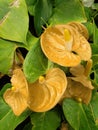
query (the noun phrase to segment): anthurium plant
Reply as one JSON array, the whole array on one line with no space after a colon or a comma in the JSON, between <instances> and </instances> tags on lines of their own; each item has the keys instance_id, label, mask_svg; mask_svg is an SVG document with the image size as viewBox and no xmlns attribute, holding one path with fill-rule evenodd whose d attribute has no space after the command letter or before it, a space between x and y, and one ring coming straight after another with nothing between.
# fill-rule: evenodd
<instances>
[{"instance_id":1,"label":"anthurium plant","mask_svg":"<svg viewBox=\"0 0 98 130\"><path fill-rule=\"evenodd\" d=\"M0 130L98 130L98 5L96 1L92 0L0 0Z\"/></svg>"}]
</instances>

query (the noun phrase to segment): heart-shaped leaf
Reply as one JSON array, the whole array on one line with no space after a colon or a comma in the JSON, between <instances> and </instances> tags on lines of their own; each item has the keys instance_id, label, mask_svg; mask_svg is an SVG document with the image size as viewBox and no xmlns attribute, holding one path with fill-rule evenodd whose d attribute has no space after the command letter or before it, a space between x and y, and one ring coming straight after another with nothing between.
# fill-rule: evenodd
<instances>
[{"instance_id":1,"label":"heart-shaped leaf","mask_svg":"<svg viewBox=\"0 0 98 130\"><path fill-rule=\"evenodd\" d=\"M63 1L59 2L59 4L56 4L58 5L54 8L52 17L51 17L49 21L51 24L55 24L66 23L71 21L75 21L84 22L86 21L86 18L85 13L83 7L80 2L79 0L66 0L68 1L61 0Z\"/></svg>"},{"instance_id":2,"label":"heart-shaped leaf","mask_svg":"<svg viewBox=\"0 0 98 130\"><path fill-rule=\"evenodd\" d=\"M2 38L14 41L22 42L25 43L26 41L26 36L28 29L28 14L26 5L25 0L0 0L0 12L1 10L0 15L0 37L2 37Z\"/></svg>"},{"instance_id":3,"label":"heart-shaped leaf","mask_svg":"<svg viewBox=\"0 0 98 130\"><path fill-rule=\"evenodd\" d=\"M38 78L39 76L45 74L48 66L48 60L43 53L41 49L39 41L36 43L35 43L28 53L24 61L23 68L24 72L26 77L29 82L35 82Z\"/></svg>"}]
</instances>

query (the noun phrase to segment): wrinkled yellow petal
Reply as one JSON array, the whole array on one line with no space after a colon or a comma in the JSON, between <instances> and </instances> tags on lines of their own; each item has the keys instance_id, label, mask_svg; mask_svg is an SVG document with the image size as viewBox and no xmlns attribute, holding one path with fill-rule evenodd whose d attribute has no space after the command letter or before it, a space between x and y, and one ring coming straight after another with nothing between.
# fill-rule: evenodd
<instances>
[{"instance_id":1,"label":"wrinkled yellow petal","mask_svg":"<svg viewBox=\"0 0 98 130\"><path fill-rule=\"evenodd\" d=\"M93 89L94 88L91 82L88 77L88 75L90 72L92 64L92 62L93 61L89 60L86 65L86 67L82 66L84 65L79 64L78 66L70 68L70 73L74 76L70 77L70 78L75 81L79 82L85 86L83 87L88 87L89 89Z\"/></svg>"},{"instance_id":2,"label":"wrinkled yellow petal","mask_svg":"<svg viewBox=\"0 0 98 130\"><path fill-rule=\"evenodd\" d=\"M15 115L17 115L17 116L21 114L27 107L28 91L28 85L24 75L21 69L15 69L13 73L13 75L11 79L12 86L13 87L5 91L4 96L3 94L4 99L6 102L12 109Z\"/></svg>"},{"instance_id":3,"label":"wrinkled yellow petal","mask_svg":"<svg viewBox=\"0 0 98 130\"><path fill-rule=\"evenodd\" d=\"M90 44L85 38L85 36L84 38L81 34L80 36L79 40L80 38L80 43L78 48L73 50L76 52L78 52L76 53L80 56L81 60L87 61L90 60L92 53L91 49Z\"/></svg>"},{"instance_id":4,"label":"wrinkled yellow petal","mask_svg":"<svg viewBox=\"0 0 98 130\"><path fill-rule=\"evenodd\" d=\"M38 81L34 82L36 83L30 84L29 85L29 94L28 103L28 107L33 111L40 112L42 107L49 101L50 97L50 93L47 87L43 84L41 83L40 85Z\"/></svg>"},{"instance_id":5,"label":"wrinkled yellow petal","mask_svg":"<svg viewBox=\"0 0 98 130\"><path fill-rule=\"evenodd\" d=\"M71 98L75 99L80 102L80 99L83 103L88 104L90 102L92 94L92 90L88 88L83 86L80 82L73 81L72 79L68 78L68 83L67 88L65 92L62 97L62 101L64 98Z\"/></svg>"},{"instance_id":6,"label":"wrinkled yellow petal","mask_svg":"<svg viewBox=\"0 0 98 130\"><path fill-rule=\"evenodd\" d=\"M84 85L82 86L89 88L90 89L94 89L93 85L92 85L90 80L87 80L89 79L85 76L83 75L81 76L75 77L71 77L72 80L79 82L82 84Z\"/></svg>"},{"instance_id":7,"label":"wrinkled yellow petal","mask_svg":"<svg viewBox=\"0 0 98 130\"><path fill-rule=\"evenodd\" d=\"M89 36L87 28L82 24L78 22L71 22L67 24L71 26L75 29L87 39L89 38Z\"/></svg>"},{"instance_id":8,"label":"wrinkled yellow petal","mask_svg":"<svg viewBox=\"0 0 98 130\"><path fill-rule=\"evenodd\" d=\"M7 90L6 91L3 96L5 101L6 101L6 102L12 109L15 115L19 116L27 107L27 97L21 93L19 92L13 92L13 90L9 89Z\"/></svg>"}]
</instances>

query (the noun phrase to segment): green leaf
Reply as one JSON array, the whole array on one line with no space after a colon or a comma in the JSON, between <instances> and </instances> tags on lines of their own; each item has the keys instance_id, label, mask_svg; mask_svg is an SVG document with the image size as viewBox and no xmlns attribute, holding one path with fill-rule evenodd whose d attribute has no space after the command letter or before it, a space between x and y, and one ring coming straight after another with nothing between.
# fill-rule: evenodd
<instances>
[{"instance_id":1,"label":"green leaf","mask_svg":"<svg viewBox=\"0 0 98 130\"><path fill-rule=\"evenodd\" d=\"M89 35L89 41L92 42L93 42L93 29L94 31L93 27L93 23L88 21L89 22L84 23L84 24L86 27L88 31ZM90 18L87 19L90 19L91 18L91 15L87 17L90 17ZM86 10L86 12L87 12L87 11Z\"/></svg>"},{"instance_id":2,"label":"green leaf","mask_svg":"<svg viewBox=\"0 0 98 130\"><path fill-rule=\"evenodd\" d=\"M28 10L30 14L30 15L34 16L35 14L35 7L37 0L26 0L27 8L28 6Z\"/></svg>"},{"instance_id":3,"label":"green leaf","mask_svg":"<svg viewBox=\"0 0 98 130\"><path fill-rule=\"evenodd\" d=\"M98 46L98 29L95 24L94 22L93 25L94 23L93 28L93 40L94 44L97 44Z\"/></svg>"},{"instance_id":4,"label":"green leaf","mask_svg":"<svg viewBox=\"0 0 98 130\"><path fill-rule=\"evenodd\" d=\"M2 96L4 92L4 89L5 90L10 87L11 87L11 84L6 84L3 89L3 90L0 90L3 92L0 92L0 130L15 130L16 126L17 126L22 122L29 116L31 112L28 110L27 110L19 116L15 116L14 113L13 113L11 108L6 104L2 97Z\"/></svg>"},{"instance_id":5,"label":"green leaf","mask_svg":"<svg viewBox=\"0 0 98 130\"><path fill-rule=\"evenodd\" d=\"M0 40L0 72L4 73L5 74L9 73L11 66L12 68L14 54L16 47L17 47L15 43L13 42L8 41L1 39Z\"/></svg>"},{"instance_id":6,"label":"green leaf","mask_svg":"<svg viewBox=\"0 0 98 130\"><path fill-rule=\"evenodd\" d=\"M23 113L23 114L19 116L15 116L11 109L12 108L8 108L10 107L5 103L1 97L0 98L0 130L14 130L16 127L17 126L23 121L30 115L30 111L28 111L28 110Z\"/></svg>"},{"instance_id":7,"label":"green leaf","mask_svg":"<svg viewBox=\"0 0 98 130\"><path fill-rule=\"evenodd\" d=\"M30 50L34 44L36 44L39 40L40 39L36 37L29 32L27 34L27 48L26 46L27 50Z\"/></svg>"},{"instance_id":8,"label":"green leaf","mask_svg":"<svg viewBox=\"0 0 98 130\"><path fill-rule=\"evenodd\" d=\"M38 42L34 44L32 48L28 53L24 61L23 68L24 73L26 77L29 82L35 82L39 77L41 75L45 74L48 66L48 60L43 53L40 46L40 42L38 40Z\"/></svg>"},{"instance_id":9,"label":"green leaf","mask_svg":"<svg viewBox=\"0 0 98 130\"><path fill-rule=\"evenodd\" d=\"M32 113L31 118L32 126L33 124L32 130L56 130L60 125L61 120L60 117L58 109L53 109L51 110L46 112L40 113Z\"/></svg>"},{"instance_id":10,"label":"green leaf","mask_svg":"<svg viewBox=\"0 0 98 130\"><path fill-rule=\"evenodd\" d=\"M65 99L63 103L63 108L64 114L66 118L66 119L70 125L75 129L73 130L97 130L97 129L96 125L94 121L93 114L89 107L80 103L77 102L71 99Z\"/></svg>"},{"instance_id":11,"label":"green leaf","mask_svg":"<svg viewBox=\"0 0 98 130\"><path fill-rule=\"evenodd\" d=\"M86 22L86 18L83 6L82 5L79 0L64 0L54 8L52 17L50 18L49 22L52 24L59 24L66 23L72 21Z\"/></svg>"},{"instance_id":12,"label":"green leaf","mask_svg":"<svg viewBox=\"0 0 98 130\"><path fill-rule=\"evenodd\" d=\"M35 11L34 24L37 34L40 35L42 30L42 25L46 24L46 23L52 14L52 7L51 0L38 0L38 1L35 7Z\"/></svg>"},{"instance_id":13,"label":"green leaf","mask_svg":"<svg viewBox=\"0 0 98 130\"><path fill-rule=\"evenodd\" d=\"M92 55L96 54L97 56L98 52L98 45L96 44L91 44L92 51Z\"/></svg>"},{"instance_id":14,"label":"green leaf","mask_svg":"<svg viewBox=\"0 0 98 130\"><path fill-rule=\"evenodd\" d=\"M94 9L98 10L98 3L93 3L92 8L93 9Z\"/></svg>"},{"instance_id":15,"label":"green leaf","mask_svg":"<svg viewBox=\"0 0 98 130\"><path fill-rule=\"evenodd\" d=\"M3 93L4 93L6 89L11 88L13 86L9 83L7 83L7 85L6 83L0 91L0 96L3 97Z\"/></svg>"},{"instance_id":16,"label":"green leaf","mask_svg":"<svg viewBox=\"0 0 98 130\"><path fill-rule=\"evenodd\" d=\"M89 105L89 106L91 109L93 113L93 115L95 119L95 121L98 127L98 92L96 92L93 97Z\"/></svg>"},{"instance_id":17,"label":"green leaf","mask_svg":"<svg viewBox=\"0 0 98 130\"><path fill-rule=\"evenodd\" d=\"M26 41L26 36L28 29L28 13L26 5L25 0L0 0L0 12L1 10L0 15L0 37L8 40L16 41L25 43Z\"/></svg>"},{"instance_id":18,"label":"green leaf","mask_svg":"<svg viewBox=\"0 0 98 130\"><path fill-rule=\"evenodd\" d=\"M97 63L98 65L98 54L94 54L93 56L92 54L93 65L94 67Z\"/></svg>"}]
</instances>

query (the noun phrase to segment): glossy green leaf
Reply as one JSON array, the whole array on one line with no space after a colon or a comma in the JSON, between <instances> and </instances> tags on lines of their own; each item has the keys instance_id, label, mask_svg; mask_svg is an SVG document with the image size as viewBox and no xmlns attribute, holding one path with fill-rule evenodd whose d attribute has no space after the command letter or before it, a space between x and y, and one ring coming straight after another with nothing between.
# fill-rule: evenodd
<instances>
[{"instance_id":1,"label":"glossy green leaf","mask_svg":"<svg viewBox=\"0 0 98 130\"><path fill-rule=\"evenodd\" d=\"M95 24L94 22L93 31L94 29L93 36L93 43L98 45L98 29Z\"/></svg>"},{"instance_id":2,"label":"glossy green leaf","mask_svg":"<svg viewBox=\"0 0 98 130\"><path fill-rule=\"evenodd\" d=\"M97 130L97 127L94 121L93 113L92 112L88 106L87 108L87 106L77 102L71 99L65 99L63 103L63 111L66 118L66 119L73 128L75 130Z\"/></svg>"},{"instance_id":3,"label":"glossy green leaf","mask_svg":"<svg viewBox=\"0 0 98 130\"><path fill-rule=\"evenodd\" d=\"M96 44L91 44L92 54L93 65L94 67L97 63L98 65L98 45Z\"/></svg>"},{"instance_id":4,"label":"glossy green leaf","mask_svg":"<svg viewBox=\"0 0 98 130\"><path fill-rule=\"evenodd\" d=\"M1 95L3 95L3 91L4 92L3 90L1 94L0 92L0 130L15 130L16 126L17 126L22 122L29 116L31 112L28 110L27 110L19 116L15 116L11 109L5 102ZM6 89L12 85L8 84L5 86L3 87L6 88Z\"/></svg>"},{"instance_id":5,"label":"glossy green leaf","mask_svg":"<svg viewBox=\"0 0 98 130\"><path fill-rule=\"evenodd\" d=\"M61 120L60 117L58 109L53 109L51 110L46 112L40 113L32 113L31 118L32 126L33 124L32 130L56 130L60 125Z\"/></svg>"},{"instance_id":6,"label":"glossy green leaf","mask_svg":"<svg viewBox=\"0 0 98 130\"><path fill-rule=\"evenodd\" d=\"M93 27L93 23L91 22L87 22L83 24L86 26L86 27L88 31L89 35L89 41L93 42L93 32L94 28ZM91 19L91 14L90 16L86 16L90 18L87 19ZM85 12L87 12L86 9Z\"/></svg>"},{"instance_id":7,"label":"glossy green leaf","mask_svg":"<svg viewBox=\"0 0 98 130\"><path fill-rule=\"evenodd\" d=\"M42 26L47 23L47 22L52 14L52 7L51 0L38 0L36 5L35 8L35 12L34 23L37 34L40 35L42 30Z\"/></svg>"},{"instance_id":8,"label":"glossy green leaf","mask_svg":"<svg viewBox=\"0 0 98 130\"><path fill-rule=\"evenodd\" d=\"M0 91L0 97L3 97L3 94L6 90L7 89L12 87L10 83L6 83ZM0 113L0 115L1 115L1 114Z\"/></svg>"},{"instance_id":9,"label":"glossy green leaf","mask_svg":"<svg viewBox=\"0 0 98 130\"><path fill-rule=\"evenodd\" d=\"M40 46L40 42L38 40L38 42L34 44L32 48L28 53L24 61L23 68L24 73L26 77L29 82L35 82L39 77L41 75L45 74L47 69L48 64L48 60L43 53Z\"/></svg>"},{"instance_id":10,"label":"glossy green leaf","mask_svg":"<svg viewBox=\"0 0 98 130\"><path fill-rule=\"evenodd\" d=\"M93 66L96 66L94 65L98 64L98 54L94 54L92 57L93 62Z\"/></svg>"},{"instance_id":11,"label":"glossy green leaf","mask_svg":"<svg viewBox=\"0 0 98 130\"><path fill-rule=\"evenodd\" d=\"M27 8L28 6L28 10L30 14L30 15L34 16L35 14L35 7L37 0L26 0Z\"/></svg>"},{"instance_id":12,"label":"glossy green leaf","mask_svg":"<svg viewBox=\"0 0 98 130\"><path fill-rule=\"evenodd\" d=\"M93 55L98 54L98 45L96 44L91 44L92 54Z\"/></svg>"},{"instance_id":13,"label":"glossy green leaf","mask_svg":"<svg viewBox=\"0 0 98 130\"><path fill-rule=\"evenodd\" d=\"M8 40L16 41L25 43L26 41L26 36L28 29L28 14L26 5L25 0L0 0L0 12L1 10L0 15L0 37Z\"/></svg>"},{"instance_id":14,"label":"glossy green leaf","mask_svg":"<svg viewBox=\"0 0 98 130\"><path fill-rule=\"evenodd\" d=\"M95 121L98 127L98 92L96 92L93 97L89 105L89 106L91 109L93 113L93 115L95 119Z\"/></svg>"},{"instance_id":15,"label":"glossy green leaf","mask_svg":"<svg viewBox=\"0 0 98 130\"><path fill-rule=\"evenodd\" d=\"M18 116L15 116L11 109L12 108L8 108L10 107L5 103L1 97L0 98L0 130L9 130L7 129L12 130L14 130L16 127L17 126L29 116L30 112L31 111L25 111L22 115Z\"/></svg>"},{"instance_id":16,"label":"glossy green leaf","mask_svg":"<svg viewBox=\"0 0 98 130\"><path fill-rule=\"evenodd\" d=\"M94 3L92 6L92 9L94 9L98 10L98 3Z\"/></svg>"},{"instance_id":17,"label":"glossy green leaf","mask_svg":"<svg viewBox=\"0 0 98 130\"><path fill-rule=\"evenodd\" d=\"M17 46L16 45L14 42L7 41L2 39L0 39L0 72L1 72L5 74L9 73L11 67L12 67L14 55L15 50Z\"/></svg>"},{"instance_id":18,"label":"glossy green leaf","mask_svg":"<svg viewBox=\"0 0 98 130\"><path fill-rule=\"evenodd\" d=\"M31 32L28 32L27 35L27 45L26 46L27 50L30 50L34 44L36 44L39 40L40 39L31 34Z\"/></svg>"},{"instance_id":19,"label":"glossy green leaf","mask_svg":"<svg viewBox=\"0 0 98 130\"><path fill-rule=\"evenodd\" d=\"M79 0L64 0L54 8L52 16L49 21L50 21L51 24L57 24L66 23L72 21L86 22L86 18L83 6L82 5Z\"/></svg>"}]
</instances>

